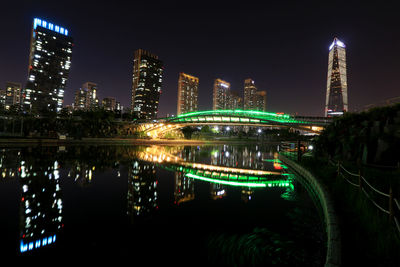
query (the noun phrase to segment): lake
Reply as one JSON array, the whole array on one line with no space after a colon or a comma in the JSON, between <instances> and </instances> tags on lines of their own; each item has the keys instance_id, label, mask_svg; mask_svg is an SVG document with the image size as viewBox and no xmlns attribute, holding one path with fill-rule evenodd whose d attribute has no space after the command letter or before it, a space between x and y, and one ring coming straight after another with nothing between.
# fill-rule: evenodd
<instances>
[{"instance_id":1,"label":"lake","mask_svg":"<svg viewBox=\"0 0 400 267\"><path fill-rule=\"evenodd\" d=\"M0 231L2 238L0 254L4 256L56 256L60 258L77 257L116 257L137 262L146 262L146 266L158 263L178 265L261 266L271 265L288 266L320 266L325 263L326 245L326 235L321 213L314 203L312 195L278 158L277 145L249 145L150 146L110 145L30 146L2 148L0 152L0 208L1 214Z\"/></svg>"}]
</instances>

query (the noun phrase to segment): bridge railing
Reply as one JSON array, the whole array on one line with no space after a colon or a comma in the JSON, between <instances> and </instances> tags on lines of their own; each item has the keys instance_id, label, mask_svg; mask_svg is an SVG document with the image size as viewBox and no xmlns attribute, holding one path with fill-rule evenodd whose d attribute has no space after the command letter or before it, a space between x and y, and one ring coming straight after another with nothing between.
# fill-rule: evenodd
<instances>
[{"instance_id":1,"label":"bridge railing","mask_svg":"<svg viewBox=\"0 0 400 267\"><path fill-rule=\"evenodd\" d=\"M356 173L351 172L344 167L339 161L335 163L331 160L328 160L330 164L337 167L337 176L342 178L348 183L352 186L359 189L374 206L383 213L389 216L389 220L393 222L396 228L399 235L400 235L400 203L398 198L394 197L392 187L390 186L387 193L380 190L373 186L365 177L361 175L361 170Z\"/></svg>"}]
</instances>

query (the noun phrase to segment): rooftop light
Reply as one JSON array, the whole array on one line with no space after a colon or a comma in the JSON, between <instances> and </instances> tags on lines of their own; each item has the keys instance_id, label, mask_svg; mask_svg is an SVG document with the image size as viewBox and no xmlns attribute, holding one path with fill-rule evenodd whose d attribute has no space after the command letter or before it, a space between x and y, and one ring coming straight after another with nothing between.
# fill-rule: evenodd
<instances>
[{"instance_id":1,"label":"rooftop light","mask_svg":"<svg viewBox=\"0 0 400 267\"><path fill-rule=\"evenodd\" d=\"M38 26L51 30L64 35L68 36L68 30L62 27L48 22L44 20L38 18L34 18L33 28L36 29L37 27Z\"/></svg>"}]
</instances>

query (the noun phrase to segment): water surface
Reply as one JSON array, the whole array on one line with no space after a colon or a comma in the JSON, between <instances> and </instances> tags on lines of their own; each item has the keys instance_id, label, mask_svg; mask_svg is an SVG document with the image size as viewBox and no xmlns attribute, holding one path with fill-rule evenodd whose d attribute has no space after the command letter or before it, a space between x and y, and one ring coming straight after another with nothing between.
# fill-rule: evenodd
<instances>
[{"instance_id":1,"label":"water surface","mask_svg":"<svg viewBox=\"0 0 400 267\"><path fill-rule=\"evenodd\" d=\"M131 259L139 262L144 260L149 264L160 261L164 264L185 265L259 266L263 265L318 266L323 265L325 258L325 236L322 220L308 192L277 158L276 147L272 145L158 146L117 146L48 146L5 148L0 151L0 208L1 214L0 231L2 238L0 254L4 256L55 255L66 258L70 255L90 257L98 255Z\"/></svg>"}]
</instances>

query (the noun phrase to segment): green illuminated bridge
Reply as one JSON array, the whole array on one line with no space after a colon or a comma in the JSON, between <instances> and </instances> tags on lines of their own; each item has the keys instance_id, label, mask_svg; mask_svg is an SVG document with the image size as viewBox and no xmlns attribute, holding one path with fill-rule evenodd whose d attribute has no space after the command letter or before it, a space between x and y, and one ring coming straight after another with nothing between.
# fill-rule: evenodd
<instances>
[{"instance_id":1,"label":"green illuminated bridge","mask_svg":"<svg viewBox=\"0 0 400 267\"><path fill-rule=\"evenodd\" d=\"M248 110L211 110L209 111L200 111L187 113L174 117L159 119L152 122L146 122L139 124L139 131L145 132L147 136L155 138L163 136L167 132L187 126L222 125L266 127L286 127L314 133L318 133L331 122L331 118L321 117L314 117L292 116L287 114Z\"/></svg>"}]
</instances>

